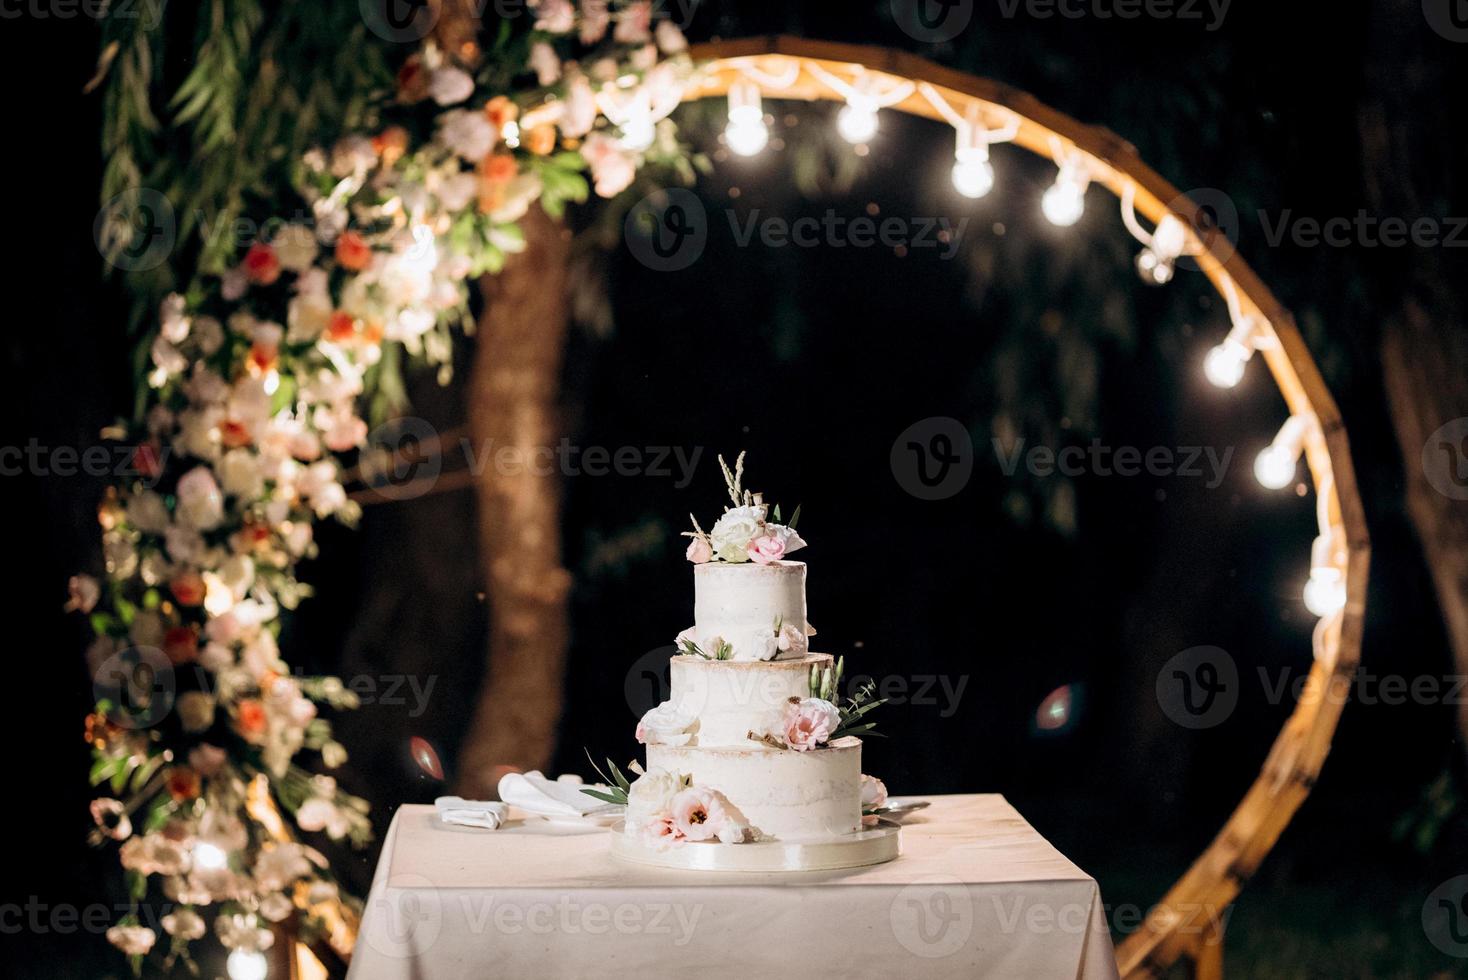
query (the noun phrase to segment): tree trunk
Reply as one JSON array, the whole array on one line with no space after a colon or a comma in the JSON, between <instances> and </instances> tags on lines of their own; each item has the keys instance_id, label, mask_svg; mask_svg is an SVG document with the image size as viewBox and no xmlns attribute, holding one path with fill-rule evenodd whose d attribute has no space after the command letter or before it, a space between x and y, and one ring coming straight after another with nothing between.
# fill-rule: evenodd
<instances>
[{"instance_id":1,"label":"tree trunk","mask_svg":"<svg viewBox=\"0 0 1468 980\"><path fill-rule=\"evenodd\" d=\"M1457 671L1468 674L1468 463L1468 336L1464 331L1463 293L1451 287L1442 246L1413 245L1389 258L1396 263L1383 307L1381 354L1386 395L1403 462L1406 510L1424 549ZM1359 116L1366 198L1377 216L1413 219L1434 213L1434 198L1452 199L1462 160L1456 144L1443 137L1459 128L1452 100L1443 98L1455 81L1444 76L1445 61L1426 45L1444 43L1420 25L1422 12L1415 0L1376 0L1373 11L1367 90ZM1468 746L1468 704L1459 705L1459 727Z\"/></svg>"},{"instance_id":2,"label":"tree trunk","mask_svg":"<svg viewBox=\"0 0 1468 980\"><path fill-rule=\"evenodd\" d=\"M499 778L507 771L544 767L551 758L561 709L568 630L569 575L561 565L559 472L546 453L559 441L558 392L568 325L568 233L535 208L523 221L527 250L511 258L502 273L482 280L486 309L480 323L469 395L470 427L477 459L485 464L477 484L480 547L490 620L487 666L477 707L459 754L458 792L470 798L492 798Z\"/></svg>"}]
</instances>

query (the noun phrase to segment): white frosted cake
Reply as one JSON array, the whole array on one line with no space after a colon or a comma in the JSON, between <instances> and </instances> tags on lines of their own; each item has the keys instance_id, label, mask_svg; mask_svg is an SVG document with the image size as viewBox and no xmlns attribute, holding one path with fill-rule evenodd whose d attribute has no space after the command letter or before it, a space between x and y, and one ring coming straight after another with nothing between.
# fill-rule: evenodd
<instances>
[{"instance_id":1,"label":"white frosted cake","mask_svg":"<svg viewBox=\"0 0 1468 980\"><path fill-rule=\"evenodd\" d=\"M670 664L670 698L643 716L636 736L646 747L646 769L633 765L638 778L629 784L614 767L619 785L598 796L627 804L619 854L660 853L696 844L697 858L673 865L715 870L741 867L718 858L726 846L779 844L813 846L820 867L840 867L889 859L896 854L895 827L885 836L868 830L886 793L880 782L861 774L861 733L873 727L863 716L876 705L869 687L843 699L838 693L843 665L828 655L809 652L805 594L806 566L785 556L806 544L793 529L798 511L787 526L758 496L741 489L743 455L732 472L723 466L733 506L705 533L695 521L686 557L694 564L694 625L680 634ZM799 870L806 866L786 856L776 870ZM861 845L850 848L832 847L845 842Z\"/></svg>"}]
</instances>

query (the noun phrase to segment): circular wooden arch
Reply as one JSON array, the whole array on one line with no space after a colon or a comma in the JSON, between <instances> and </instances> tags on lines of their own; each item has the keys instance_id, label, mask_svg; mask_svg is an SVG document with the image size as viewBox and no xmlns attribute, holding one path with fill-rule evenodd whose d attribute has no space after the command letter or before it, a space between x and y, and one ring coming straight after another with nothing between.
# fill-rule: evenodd
<instances>
[{"instance_id":1,"label":"circular wooden arch","mask_svg":"<svg viewBox=\"0 0 1468 980\"><path fill-rule=\"evenodd\" d=\"M840 99L821 74L849 80L858 72L877 81L927 83L960 114L975 111L991 128L1015 127L1012 143L1057 162L1080 154L1091 168L1093 180L1121 198L1132 196L1136 213L1155 224L1171 213L1184 223L1198 265L1214 287L1244 316L1255 318L1265 333L1258 347L1292 415L1315 418L1304 441L1304 454L1317 496L1320 527L1345 545L1345 608L1321 619L1314 634L1314 662L1304 693L1278 735L1256 779L1213 840L1117 950L1120 973L1130 978L1159 976L1181 957L1192 961L1197 976L1220 976L1222 956L1221 913L1263 860L1310 791L1326 757L1359 657L1369 560L1369 540L1342 418L1291 316L1222 235L1201 238L1191 230L1202 226L1200 207L1145 165L1130 145L1108 130L1083 124L1008 86L944 67L902 51L774 36L696 44L690 53L701 70L684 94L686 100L726 95L734 84L755 79L781 79L767 94L772 98L800 100ZM944 119L929 99L915 91L889 108L932 119Z\"/></svg>"}]
</instances>

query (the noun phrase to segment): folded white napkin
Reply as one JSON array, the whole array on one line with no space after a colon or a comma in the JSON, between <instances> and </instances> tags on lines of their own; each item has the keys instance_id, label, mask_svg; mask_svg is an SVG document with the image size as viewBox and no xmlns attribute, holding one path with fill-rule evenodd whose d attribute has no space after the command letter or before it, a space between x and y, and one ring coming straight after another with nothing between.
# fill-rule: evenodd
<instances>
[{"instance_id":1,"label":"folded white napkin","mask_svg":"<svg viewBox=\"0 0 1468 980\"><path fill-rule=\"evenodd\" d=\"M572 776L552 781L538 771L523 773L508 773L498 783L498 794L504 802L532 814L551 817L582 817L594 813L615 809L615 805L606 803L582 792L579 778Z\"/></svg>"},{"instance_id":2,"label":"folded white napkin","mask_svg":"<svg viewBox=\"0 0 1468 980\"><path fill-rule=\"evenodd\" d=\"M508 807L505 803L488 801L472 801L453 796L446 796L435 799L435 806L439 817L444 823L483 828L491 830L498 829L508 817Z\"/></svg>"}]
</instances>

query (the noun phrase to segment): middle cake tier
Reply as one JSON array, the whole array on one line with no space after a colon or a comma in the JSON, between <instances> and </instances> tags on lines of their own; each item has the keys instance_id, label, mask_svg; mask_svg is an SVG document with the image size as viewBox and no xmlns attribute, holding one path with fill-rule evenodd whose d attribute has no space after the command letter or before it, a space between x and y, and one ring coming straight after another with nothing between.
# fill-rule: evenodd
<instances>
[{"instance_id":1,"label":"middle cake tier","mask_svg":"<svg viewBox=\"0 0 1468 980\"><path fill-rule=\"evenodd\" d=\"M672 656L670 670L670 703L697 720L692 743L701 746L747 747L751 744L747 734L751 731L765 732L790 699L809 697L809 680L812 668L831 665L833 657L825 654L810 654L798 659L778 661L717 661L689 655Z\"/></svg>"}]
</instances>

